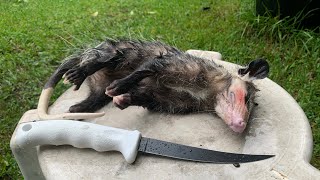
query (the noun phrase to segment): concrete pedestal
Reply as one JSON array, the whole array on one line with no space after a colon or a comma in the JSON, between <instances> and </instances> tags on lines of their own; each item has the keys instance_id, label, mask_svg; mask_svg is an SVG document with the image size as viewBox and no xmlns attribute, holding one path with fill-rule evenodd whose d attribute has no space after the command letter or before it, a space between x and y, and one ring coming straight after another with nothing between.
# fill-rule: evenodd
<instances>
[{"instance_id":1,"label":"concrete pedestal","mask_svg":"<svg viewBox=\"0 0 320 180\"><path fill-rule=\"evenodd\" d=\"M242 164L237 168L232 165L201 163L183 161L153 156L139 155L134 164L128 164L119 152L98 152L91 149L79 149L69 145L57 146L48 145L37 147L30 151L20 145L16 138L24 123L38 119L36 110L31 110L25 113L21 119L11 140L11 147L13 151L21 169L29 169L25 166L34 166L32 176L27 178L66 179L70 180L75 179L315 179L320 178L320 172L309 164L312 152L312 133L306 116L294 99L281 87L269 79L265 79L255 82L260 90L256 99L257 104L252 117L244 133L240 134L232 132L222 120L215 116L206 113L186 115L172 115L149 112L141 107L130 107L124 110L119 109L110 104L99 111L106 111L106 116L84 121L123 129L140 131L143 136L203 148L238 153L267 154L275 154L274 158L252 163ZM82 86L79 91L75 92L69 89L50 107L50 114L66 112L70 106L84 99L88 91L87 86ZM212 52L200 51L188 51L189 53L209 59L218 58ZM217 60L221 64L234 70L236 65Z\"/></svg>"}]
</instances>

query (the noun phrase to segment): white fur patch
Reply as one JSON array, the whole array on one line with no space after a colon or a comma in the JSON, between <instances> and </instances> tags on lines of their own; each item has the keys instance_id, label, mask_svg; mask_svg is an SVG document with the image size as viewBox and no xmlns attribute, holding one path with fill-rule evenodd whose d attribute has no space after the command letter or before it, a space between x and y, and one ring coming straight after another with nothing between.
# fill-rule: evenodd
<instances>
[{"instance_id":1,"label":"white fur patch","mask_svg":"<svg viewBox=\"0 0 320 180\"><path fill-rule=\"evenodd\" d=\"M200 91L196 92L195 92L192 90L180 87L170 87L173 89L179 92L186 92L188 93L193 97L199 100L202 99L206 99L208 96L209 95L208 90L204 89Z\"/></svg>"},{"instance_id":2,"label":"white fur patch","mask_svg":"<svg viewBox=\"0 0 320 180\"><path fill-rule=\"evenodd\" d=\"M243 76L239 75L238 75L240 79L242 79L244 81L250 82L257 79L255 78L257 77L252 76L254 77L249 77L249 73L247 73L247 74Z\"/></svg>"}]
</instances>

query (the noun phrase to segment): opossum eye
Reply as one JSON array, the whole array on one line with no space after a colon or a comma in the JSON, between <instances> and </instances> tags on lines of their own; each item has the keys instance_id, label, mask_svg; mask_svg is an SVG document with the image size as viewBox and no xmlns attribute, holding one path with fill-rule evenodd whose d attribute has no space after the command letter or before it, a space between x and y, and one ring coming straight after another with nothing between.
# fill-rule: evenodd
<instances>
[{"instance_id":1,"label":"opossum eye","mask_svg":"<svg viewBox=\"0 0 320 180\"><path fill-rule=\"evenodd\" d=\"M230 92L229 95L229 97L232 103L236 102L235 101L235 96L234 92Z\"/></svg>"}]
</instances>

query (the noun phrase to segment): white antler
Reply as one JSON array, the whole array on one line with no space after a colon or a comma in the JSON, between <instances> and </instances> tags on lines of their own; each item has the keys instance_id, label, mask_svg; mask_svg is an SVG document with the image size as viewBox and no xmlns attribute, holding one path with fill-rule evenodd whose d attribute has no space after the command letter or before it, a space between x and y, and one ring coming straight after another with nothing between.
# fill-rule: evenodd
<instances>
[{"instance_id":1,"label":"white antler","mask_svg":"<svg viewBox=\"0 0 320 180\"><path fill-rule=\"evenodd\" d=\"M105 115L105 113L104 112L100 113L70 113L52 114L48 114L49 100L53 92L53 88L51 87L49 88L43 89L40 96L37 109L38 111L39 118L43 120L62 119L82 119L95 118L100 117Z\"/></svg>"}]
</instances>

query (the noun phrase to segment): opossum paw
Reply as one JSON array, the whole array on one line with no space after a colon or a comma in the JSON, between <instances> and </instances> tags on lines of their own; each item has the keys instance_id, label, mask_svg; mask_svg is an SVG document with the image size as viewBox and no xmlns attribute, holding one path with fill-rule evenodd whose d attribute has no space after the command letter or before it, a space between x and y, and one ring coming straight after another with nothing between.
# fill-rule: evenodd
<instances>
[{"instance_id":1,"label":"opossum paw","mask_svg":"<svg viewBox=\"0 0 320 180\"><path fill-rule=\"evenodd\" d=\"M74 68L76 69L71 69L66 72L64 76L65 80L66 81L71 83L75 85L76 85L75 91L76 89L77 91L80 87L80 86L86 78L87 76L85 72L85 71L80 68Z\"/></svg>"},{"instance_id":2,"label":"opossum paw","mask_svg":"<svg viewBox=\"0 0 320 180\"><path fill-rule=\"evenodd\" d=\"M125 93L127 94L123 94L118 96L113 97L113 102L115 106L121 109L124 109L131 105L131 95L129 93Z\"/></svg>"},{"instance_id":3,"label":"opossum paw","mask_svg":"<svg viewBox=\"0 0 320 180\"><path fill-rule=\"evenodd\" d=\"M106 90L105 94L111 97L112 97L122 94L126 93L128 91L128 87L130 87L122 80L114 80L106 89Z\"/></svg>"},{"instance_id":4,"label":"opossum paw","mask_svg":"<svg viewBox=\"0 0 320 180\"><path fill-rule=\"evenodd\" d=\"M77 105L74 105L69 108L69 112L71 113L84 112L85 112L85 109L87 109L83 106L79 104L75 104Z\"/></svg>"}]
</instances>

